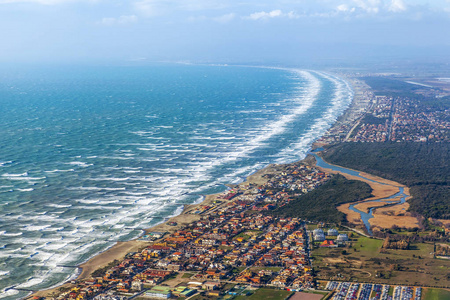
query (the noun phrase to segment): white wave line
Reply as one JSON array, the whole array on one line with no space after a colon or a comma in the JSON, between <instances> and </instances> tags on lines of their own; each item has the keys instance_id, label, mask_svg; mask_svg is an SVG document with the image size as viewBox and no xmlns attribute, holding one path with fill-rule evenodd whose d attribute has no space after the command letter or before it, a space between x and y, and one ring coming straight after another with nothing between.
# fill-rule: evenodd
<instances>
[{"instance_id":1,"label":"white wave line","mask_svg":"<svg viewBox=\"0 0 450 300\"><path fill-rule=\"evenodd\" d=\"M348 82L341 79L333 75L322 72L315 72L315 73L332 82L335 88L333 98L331 101L331 106L323 113L322 117L318 118L311 126L309 130L305 132L297 142L287 148L283 149L281 153L281 157L275 162L279 163L283 163L304 157L309 146L319 137L324 134L327 129L335 122L337 118L349 105L353 96L353 91Z\"/></svg>"},{"instance_id":2,"label":"white wave line","mask_svg":"<svg viewBox=\"0 0 450 300\"><path fill-rule=\"evenodd\" d=\"M242 150L227 154L227 156L216 160L210 163L208 169L210 169L216 166L236 160L247 155L259 147L265 142L273 137L282 133L286 130L287 125L292 122L301 115L306 113L317 99L317 96L321 88L321 82L314 76L310 72L296 69L284 69L295 73L296 74L301 76L307 80L309 84L308 88L306 89L309 93L307 95L299 96L295 99L299 106L291 110L289 114L283 116L276 121L263 127L264 129L264 133L259 135L245 143L245 145L241 148Z\"/></svg>"},{"instance_id":3,"label":"white wave line","mask_svg":"<svg viewBox=\"0 0 450 300\"><path fill-rule=\"evenodd\" d=\"M117 216L109 219L113 225L127 225L131 218L139 224L147 224L149 218L165 208L167 203L173 203L174 195L177 195L176 199L181 202L186 196L179 194L187 190L194 192L201 192L223 181L220 179L212 180L209 171L215 167L237 160L248 155L274 136L284 133L290 124L300 116L308 112L317 99L322 86L320 80L312 72L293 69L284 69L299 76L307 81L307 88L303 89L299 87L298 96L291 101L297 106L289 111L286 115L280 117L275 121L266 125L259 129L257 134L254 138L250 139L232 153L225 153L220 157L212 161L200 162L186 169L178 170L190 178L182 179L178 176L171 179L164 177L163 191L159 191L162 195L158 199L159 203L148 203L146 209L139 205L124 212L117 206L110 207L102 205L75 205L79 209L90 209L94 208L118 211L113 213L105 212L105 214ZM94 230L102 234L96 226L105 225L96 219L84 221L80 225L78 221L71 220L67 222L76 224L74 231L79 232L81 236L79 242L82 246L73 245L75 249L69 246L71 255L64 251L58 255L68 255L63 257L54 254L43 261L46 265L56 265L56 261L60 262L75 261L84 253L90 252L92 247L102 242L95 238ZM228 178L247 172L255 166L247 166L223 176ZM58 232L50 234L59 240L74 235L67 232ZM128 197L124 198L114 197L121 205L129 199L135 202L144 197ZM207 181L212 181L193 189L188 185L195 181ZM73 161L68 164L84 167L92 165L79 161ZM90 179L111 180L117 181L126 180L123 178L114 178L101 177ZM103 232L107 237L117 239L113 232L109 233ZM21 178L29 174L11 174ZM84 236L85 230L89 230L89 234ZM124 234L129 234L129 230L123 230ZM146 218L137 218L144 214ZM79 200L82 203L90 200ZM170 172L176 172L172 168ZM100 200L94 200L96 204Z\"/></svg>"}]
</instances>

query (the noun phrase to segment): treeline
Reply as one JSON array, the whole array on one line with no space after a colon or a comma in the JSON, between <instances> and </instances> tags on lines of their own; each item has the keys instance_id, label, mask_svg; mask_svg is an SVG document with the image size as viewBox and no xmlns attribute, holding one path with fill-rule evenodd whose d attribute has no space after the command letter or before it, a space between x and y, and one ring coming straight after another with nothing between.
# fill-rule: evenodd
<instances>
[{"instance_id":1,"label":"treeline","mask_svg":"<svg viewBox=\"0 0 450 300\"><path fill-rule=\"evenodd\" d=\"M407 233L406 235L404 234L396 234L389 231L391 230L384 231L380 231L377 230L373 231L373 237L380 238L386 238L388 237L394 240L399 240L406 239L408 242L413 243L424 243L437 242L441 242L445 243L448 242L448 238L444 235L433 232L430 234L425 235L421 235L417 232L412 234Z\"/></svg>"},{"instance_id":2,"label":"treeline","mask_svg":"<svg viewBox=\"0 0 450 300\"><path fill-rule=\"evenodd\" d=\"M411 199L410 204L410 211L417 212L424 216L429 217L443 219L450 219L450 185L442 185L428 184L426 185L417 185L411 187L410 191L414 199Z\"/></svg>"},{"instance_id":3,"label":"treeline","mask_svg":"<svg viewBox=\"0 0 450 300\"><path fill-rule=\"evenodd\" d=\"M408 83L401 80L383 77L362 77L361 79L365 81L367 85L368 85L374 90L376 95L386 95L392 93L401 92L404 96L406 92L407 93L412 93L416 90L426 88L426 87L421 86Z\"/></svg>"},{"instance_id":4,"label":"treeline","mask_svg":"<svg viewBox=\"0 0 450 300\"><path fill-rule=\"evenodd\" d=\"M298 197L286 205L269 212L268 213L273 215L291 217L298 217L314 221L322 221L332 223L338 223L345 222L345 215L337 210L336 207L341 204L365 199L371 196L371 187L367 184L361 181L355 180L348 180L341 175L334 175L331 179L321 186L306 194Z\"/></svg>"},{"instance_id":5,"label":"treeline","mask_svg":"<svg viewBox=\"0 0 450 300\"><path fill-rule=\"evenodd\" d=\"M387 143L342 143L328 147L323 154L325 160L334 164L362 171L402 183L410 187L413 198L409 201L410 205L410 211L415 212L427 217L450 219L450 197L449 193L450 177L449 167L450 155L450 143L399 143L389 142Z\"/></svg>"}]
</instances>

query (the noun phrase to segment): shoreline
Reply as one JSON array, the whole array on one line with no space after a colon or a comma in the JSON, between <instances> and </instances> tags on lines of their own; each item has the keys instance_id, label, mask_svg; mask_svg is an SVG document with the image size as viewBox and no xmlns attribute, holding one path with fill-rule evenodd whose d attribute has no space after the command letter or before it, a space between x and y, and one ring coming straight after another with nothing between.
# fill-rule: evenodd
<instances>
[{"instance_id":1,"label":"shoreline","mask_svg":"<svg viewBox=\"0 0 450 300\"><path fill-rule=\"evenodd\" d=\"M80 281L86 279L96 270L105 267L115 260L123 259L128 253L137 251L147 246L150 242L137 239L121 242L117 242L106 250L97 254L78 266L78 276L74 279L72 279L47 289L36 291L25 297L24 299L31 299L36 296L41 297L47 297L59 291L59 289L72 286L72 282ZM144 233L155 232L166 232L170 234L180 229L187 224L199 220L205 214L190 214L189 212L197 208L204 206L210 206L223 192L214 194L206 195L201 202L187 205L185 205L182 211L179 215L173 216L149 228L144 229ZM323 136L319 137L311 145L309 150L316 149L320 139L336 126L342 126L342 124L351 123L355 122L355 114L360 113L361 107L365 103L361 97L363 89L354 85L356 79L340 75L339 73L338 77L343 78L352 88L353 94L353 98L350 104L327 131ZM278 167L286 164L270 164L265 167L256 171L244 178L242 182L235 184L226 184L226 187L246 185L251 183L258 184L267 181L261 177ZM291 162L294 163L308 160L308 154L305 158ZM167 225L172 222L177 222L176 226ZM225 199L221 204L227 203Z\"/></svg>"},{"instance_id":2,"label":"shoreline","mask_svg":"<svg viewBox=\"0 0 450 300\"><path fill-rule=\"evenodd\" d=\"M137 239L121 242L117 242L112 246L104 251L99 253L77 267L78 271L78 275L75 279L69 280L61 284L56 285L51 288L37 291L25 297L25 299L31 299L36 296L41 297L48 297L59 291L60 288L69 288L73 285L71 282L84 280L90 277L95 270L102 268L106 266L115 260L123 259L128 253L135 252L144 248L151 243L162 239L162 237L152 241L144 241ZM150 232L166 232L164 236L173 233L186 225L199 220L204 216L212 212L217 208L229 201L218 197L225 192L220 193L205 195L203 201L194 204L184 205L183 211L178 215L169 218L162 222L144 230L146 234ZM284 164L271 164L261 169L256 171L251 174L242 182L237 184L233 184L233 186L238 186L252 184L258 184L266 181L262 176L266 174L273 173L275 166L279 166ZM212 206L216 200L222 201L219 205L215 205L213 209L203 214L195 214L189 213L196 209L205 206ZM176 226L168 225L172 222L177 222ZM225 185L230 188L231 185Z\"/></svg>"}]
</instances>

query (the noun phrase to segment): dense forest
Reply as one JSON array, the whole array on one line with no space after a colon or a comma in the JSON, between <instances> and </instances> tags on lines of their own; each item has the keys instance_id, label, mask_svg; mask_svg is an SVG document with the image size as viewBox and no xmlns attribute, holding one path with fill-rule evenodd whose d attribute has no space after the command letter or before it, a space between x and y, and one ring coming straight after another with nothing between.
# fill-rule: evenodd
<instances>
[{"instance_id":1,"label":"dense forest","mask_svg":"<svg viewBox=\"0 0 450 300\"><path fill-rule=\"evenodd\" d=\"M410 211L418 213L427 217L450 219L450 170L449 166L450 158L450 143L395 143L342 143L328 147L323 154L324 159L331 163L362 171L399 182L410 187L413 198L409 201L410 205Z\"/></svg>"},{"instance_id":2,"label":"dense forest","mask_svg":"<svg viewBox=\"0 0 450 300\"><path fill-rule=\"evenodd\" d=\"M421 86L415 85L405 82L401 80L383 77L364 77L360 79L365 81L375 92L375 94L380 95L388 95L391 93L396 94L394 93L400 92L404 96L409 93L413 93L415 91L419 89L423 89L425 87Z\"/></svg>"},{"instance_id":3,"label":"dense forest","mask_svg":"<svg viewBox=\"0 0 450 300\"><path fill-rule=\"evenodd\" d=\"M326 183L310 192L295 199L288 204L267 213L275 215L282 216L298 217L314 221L321 221L333 223L338 223L345 222L345 215L335 209L340 204L361 200L371 196L371 187L367 184L361 181L355 180L348 180L341 175L335 175Z\"/></svg>"}]
</instances>

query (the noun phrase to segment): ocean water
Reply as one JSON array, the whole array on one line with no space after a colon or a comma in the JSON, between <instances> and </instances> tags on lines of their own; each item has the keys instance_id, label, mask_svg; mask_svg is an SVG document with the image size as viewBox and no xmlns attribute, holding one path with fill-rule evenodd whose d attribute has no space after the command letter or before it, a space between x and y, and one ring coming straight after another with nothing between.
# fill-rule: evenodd
<instances>
[{"instance_id":1,"label":"ocean water","mask_svg":"<svg viewBox=\"0 0 450 300\"><path fill-rule=\"evenodd\" d=\"M120 241L138 237L144 229L160 222L167 217L181 212L183 205L201 201L202 195L226 190L225 183L236 183L267 164L289 162L304 158L312 143L327 130L350 103L353 95L351 88L345 81L331 74L307 70L225 66L161 65L130 67L31 67L0 71L0 299L17 299L27 295L27 291L51 287L76 276L76 265Z\"/></svg>"}]
</instances>

